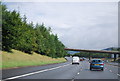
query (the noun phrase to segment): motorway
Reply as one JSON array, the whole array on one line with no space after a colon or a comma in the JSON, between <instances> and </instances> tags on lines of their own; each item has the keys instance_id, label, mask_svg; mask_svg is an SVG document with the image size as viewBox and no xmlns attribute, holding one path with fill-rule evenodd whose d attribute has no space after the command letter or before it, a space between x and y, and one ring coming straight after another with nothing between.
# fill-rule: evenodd
<instances>
[{"instance_id":1,"label":"motorway","mask_svg":"<svg viewBox=\"0 0 120 81\"><path fill-rule=\"evenodd\" d=\"M108 81L106 79L109 79L112 81L119 81L115 79L119 79L117 78L120 77L120 73L119 75L118 70L119 67L117 66L109 65L105 64L105 66L104 71L96 70L90 71L89 68L89 63L86 59L86 61L82 61L81 60L80 65L74 64L73 66L71 63L71 59L72 58L68 57L68 62L65 63L55 64L41 66L29 67L20 68L12 69L7 69L2 71L2 76L3 80L7 81L8 80L24 79L25 80L30 79L28 80L33 79L37 79L35 80L39 79L40 81L44 79L53 79L57 81L57 79L64 79L66 81L66 80L73 81L77 79L77 80L82 79L104 79L106 80L104 81Z\"/></svg>"}]
</instances>

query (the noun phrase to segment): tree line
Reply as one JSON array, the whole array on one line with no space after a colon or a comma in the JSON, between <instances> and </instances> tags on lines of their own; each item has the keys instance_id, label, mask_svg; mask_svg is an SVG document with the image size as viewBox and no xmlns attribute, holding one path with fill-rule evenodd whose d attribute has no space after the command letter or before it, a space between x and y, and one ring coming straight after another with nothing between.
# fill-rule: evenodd
<instances>
[{"instance_id":1,"label":"tree line","mask_svg":"<svg viewBox=\"0 0 120 81\"><path fill-rule=\"evenodd\" d=\"M105 53L107 54L103 53L98 53L86 52L81 52L79 53L75 53L73 56L86 57L101 58L110 58L111 56L112 55Z\"/></svg>"},{"instance_id":2,"label":"tree line","mask_svg":"<svg viewBox=\"0 0 120 81\"><path fill-rule=\"evenodd\" d=\"M0 7L2 7L2 50L7 51L11 51L11 49L15 49L18 50L31 54L34 52L36 52L40 54L46 55L54 58L59 57L63 57L68 53L63 49L65 48L64 44L60 41L59 42L58 36L53 34L50 27L49 28L47 27L43 24L35 24L34 26L33 22L27 23L27 19L26 16L22 17L21 18L20 13L14 10L15 11L8 11L6 7L6 6L1 3L0 2Z\"/></svg>"}]
</instances>

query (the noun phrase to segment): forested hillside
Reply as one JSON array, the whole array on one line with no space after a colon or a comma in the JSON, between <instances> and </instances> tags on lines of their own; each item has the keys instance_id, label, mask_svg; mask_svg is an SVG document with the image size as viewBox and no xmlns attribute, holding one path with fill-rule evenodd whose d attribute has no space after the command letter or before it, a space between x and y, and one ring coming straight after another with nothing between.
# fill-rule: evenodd
<instances>
[{"instance_id":1,"label":"forested hillside","mask_svg":"<svg viewBox=\"0 0 120 81\"><path fill-rule=\"evenodd\" d=\"M21 50L20 51L31 54L34 52L45 55L55 58L58 57L62 57L66 55L66 51L63 49L65 48L64 44L60 41L59 42L58 36L53 34L51 29L49 26L49 28L47 27L43 24L37 24L35 25L33 24L34 20L30 22L32 23L27 23L27 19L26 16L22 17L21 18L20 13L14 10L15 11L9 11L6 7L6 6L1 3L0 4L1 8L2 6L2 50L5 51L9 51L10 53L11 49Z\"/></svg>"}]
</instances>

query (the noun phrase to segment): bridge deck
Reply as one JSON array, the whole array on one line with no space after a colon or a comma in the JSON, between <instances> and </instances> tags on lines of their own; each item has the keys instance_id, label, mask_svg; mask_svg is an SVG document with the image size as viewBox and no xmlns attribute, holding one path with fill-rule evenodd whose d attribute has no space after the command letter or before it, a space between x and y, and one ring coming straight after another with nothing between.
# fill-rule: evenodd
<instances>
[{"instance_id":1,"label":"bridge deck","mask_svg":"<svg viewBox=\"0 0 120 81\"><path fill-rule=\"evenodd\" d=\"M81 49L77 49L65 48L65 50L73 51L77 51L90 52L99 53L103 53L116 54L120 54L120 52L118 51L111 51L99 50L91 50Z\"/></svg>"}]
</instances>

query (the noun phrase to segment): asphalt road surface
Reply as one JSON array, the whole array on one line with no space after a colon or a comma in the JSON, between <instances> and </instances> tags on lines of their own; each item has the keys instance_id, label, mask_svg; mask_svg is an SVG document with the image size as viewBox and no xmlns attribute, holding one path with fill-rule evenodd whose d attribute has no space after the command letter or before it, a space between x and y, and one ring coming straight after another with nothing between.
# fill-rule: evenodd
<instances>
[{"instance_id":1,"label":"asphalt road surface","mask_svg":"<svg viewBox=\"0 0 120 81\"><path fill-rule=\"evenodd\" d=\"M27 67L21 68L11 69L3 70L2 73L2 79L7 81L8 80L22 79L26 80L24 79L42 79L40 80L45 79L67 79L65 80L70 79L72 81L74 81L76 79L112 79L110 80L118 79L119 76L120 78L120 74L118 73L118 69L119 67L111 65L109 65L105 64L104 67L105 65L104 71L99 70L95 70L91 71L89 69L89 63L86 59L86 61L81 61L79 65L76 64L72 65L71 62L71 58L67 58L68 60L68 62L64 63L56 64L41 66L31 67Z\"/></svg>"}]
</instances>

